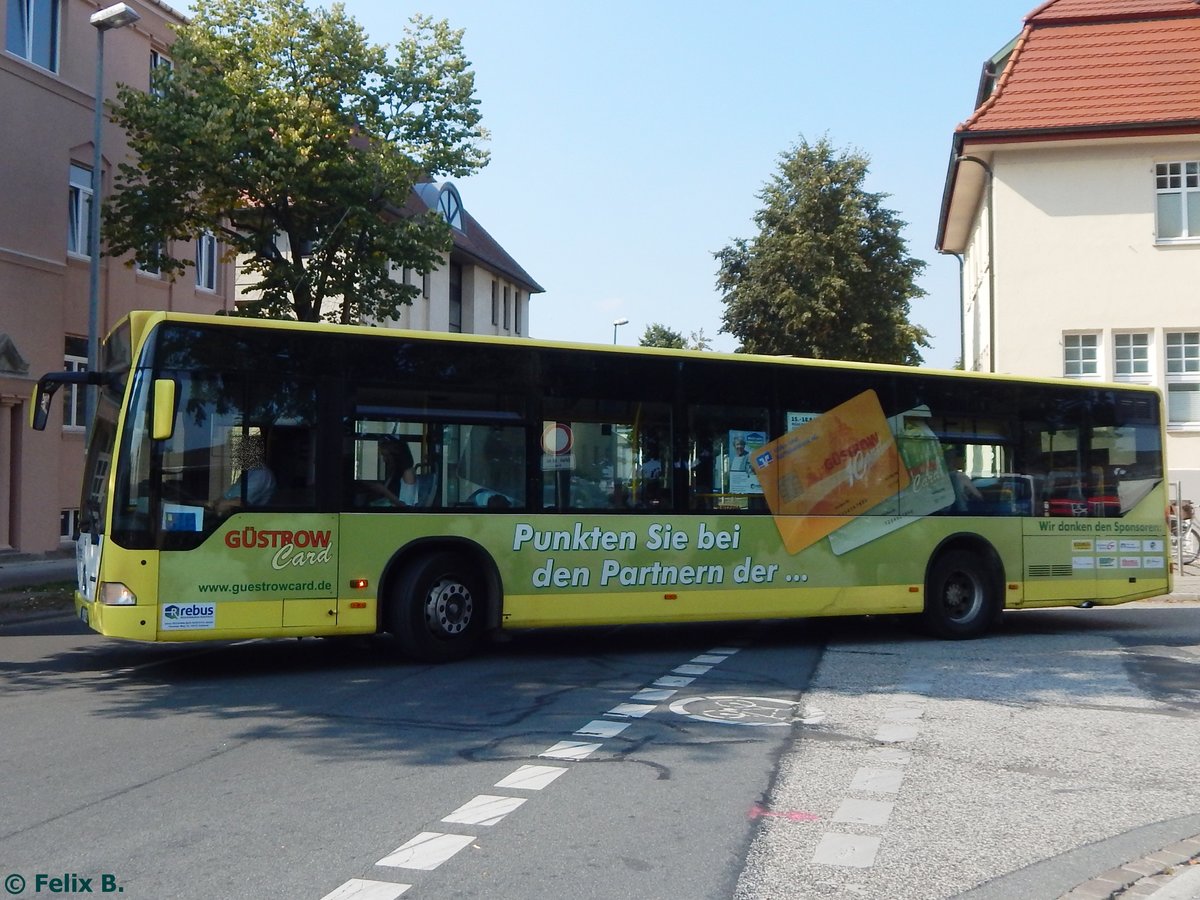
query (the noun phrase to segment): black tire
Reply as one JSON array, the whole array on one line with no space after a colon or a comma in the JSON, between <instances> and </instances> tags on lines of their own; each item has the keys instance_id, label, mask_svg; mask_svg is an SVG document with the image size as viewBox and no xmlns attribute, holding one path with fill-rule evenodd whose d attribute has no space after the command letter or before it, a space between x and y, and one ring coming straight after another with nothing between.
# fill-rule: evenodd
<instances>
[{"instance_id":1,"label":"black tire","mask_svg":"<svg viewBox=\"0 0 1200 900\"><path fill-rule=\"evenodd\" d=\"M1200 553L1200 534L1193 528L1189 528L1183 535L1182 540L1183 540L1181 553L1182 557L1182 564L1189 565L1195 562Z\"/></svg>"},{"instance_id":2,"label":"black tire","mask_svg":"<svg viewBox=\"0 0 1200 900\"><path fill-rule=\"evenodd\" d=\"M995 574L985 560L978 554L962 550L951 550L939 556L929 571L924 609L922 619L927 630L942 639L972 639L984 635L1002 611L1001 594Z\"/></svg>"},{"instance_id":3,"label":"black tire","mask_svg":"<svg viewBox=\"0 0 1200 900\"><path fill-rule=\"evenodd\" d=\"M389 599L386 624L405 655L417 661L437 663L465 658L477 648L483 635L486 612L486 601L483 581L464 556L451 552L439 552L416 558L407 564Z\"/></svg>"}]
</instances>

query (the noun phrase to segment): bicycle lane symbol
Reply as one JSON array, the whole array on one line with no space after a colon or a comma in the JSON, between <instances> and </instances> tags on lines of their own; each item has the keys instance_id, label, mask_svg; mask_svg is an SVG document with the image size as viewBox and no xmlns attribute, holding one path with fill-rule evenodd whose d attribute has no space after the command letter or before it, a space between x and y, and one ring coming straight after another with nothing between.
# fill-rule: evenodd
<instances>
[{"instance_id":1,"label":"bicycle lane symbol","mask_svg":"<svg viewBox=\"0 0 1200 900\"><path fill-rule=\"evenodd\" d=\"M813 725L823 722L825 713L815 707L805 706L801 702L765 697L724 696L703 696L680 699L670 704L670 711L697 721L724 724L759 727L785 727L797 724Z\"/></svg>"}]
</instances>

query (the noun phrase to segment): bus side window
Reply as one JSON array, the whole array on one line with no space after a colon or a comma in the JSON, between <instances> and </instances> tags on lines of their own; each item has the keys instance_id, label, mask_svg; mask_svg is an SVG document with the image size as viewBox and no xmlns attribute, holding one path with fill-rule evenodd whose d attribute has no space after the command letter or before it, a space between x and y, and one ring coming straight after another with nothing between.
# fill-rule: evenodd
<instances>
[{"instance_id":1,"label":"bus side window","mask_svg":"<svg viewBox=\"0 0 1200 900\"><path fill-rule=\"evenodd\" d=\"M689 408L688 460L689 509L705 510L766 512L764 492L752 463L755 452L770 441L768 410L764 408L696 405Z\"/></svg>"}]
</instances>

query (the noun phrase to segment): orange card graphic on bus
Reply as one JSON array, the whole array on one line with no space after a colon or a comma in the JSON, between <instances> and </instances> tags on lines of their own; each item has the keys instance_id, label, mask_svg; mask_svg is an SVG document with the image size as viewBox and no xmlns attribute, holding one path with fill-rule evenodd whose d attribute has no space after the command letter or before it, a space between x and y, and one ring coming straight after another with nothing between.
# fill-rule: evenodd
<instances>
[{"instance_id":1,"label":"orange card graphic on bus","mask_svg":"<svg viewBox=\"0 0 1200 900\"><path fill-rule=\"evenodd\" d=\"M760 448L754 455L753 465L788 552L797 553L909 486L908 469L900 465L895 440L875 391L869 389Z\"/></svg>"}]
</instances>

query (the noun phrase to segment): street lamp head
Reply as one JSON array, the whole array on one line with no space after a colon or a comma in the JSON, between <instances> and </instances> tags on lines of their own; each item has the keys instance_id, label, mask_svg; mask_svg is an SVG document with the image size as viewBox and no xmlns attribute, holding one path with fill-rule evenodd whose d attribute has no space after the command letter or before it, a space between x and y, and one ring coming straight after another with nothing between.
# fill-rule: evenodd
<instances>
[{"instance_id":1,"label":"street lamp head","mask_svg":"<svg viewBox=\"0 0 1200 900\"><path fill-rule=\"evenodd\" d=\"M106 31L124 27L134 23L141 18L140 14L126 3L118 3L102 9L91 15L89 22L100 31Z\"/></svg>"},{"instance_id":2,"label":"street lamp head","mask_svg":"<svg viewBox=\"0 0 1200 900\"><path fill-rule=\"evenodd\" d=\"M629 320L626 318L621 318L614 320L613 325L616 326L622 326L628 324Z\"/></svg>"}]
</instances>

